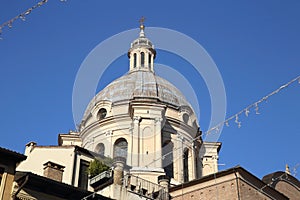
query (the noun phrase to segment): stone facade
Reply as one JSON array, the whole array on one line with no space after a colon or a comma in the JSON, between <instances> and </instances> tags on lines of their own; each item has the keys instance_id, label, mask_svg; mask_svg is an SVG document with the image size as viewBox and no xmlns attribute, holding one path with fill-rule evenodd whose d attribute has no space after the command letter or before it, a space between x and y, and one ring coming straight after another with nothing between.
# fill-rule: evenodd
<instances>
[{"instance_id":1,"label":"stone facade","mask_svg":"<svg viewBox=\"0 0 300 200\"><path fill-rule=\"evenodd\" d=\"M188 200L214 200L218 199L231 200L254 200L252 199L260 200L279 199L281 200L288 199L287 197L274 189L266 185L260 180L239 166L231 169L207 176L200 179L179 185L174 187L170 189L170 196L175 200L179 200L183 199Z\"/></svg>"}]
</instances>

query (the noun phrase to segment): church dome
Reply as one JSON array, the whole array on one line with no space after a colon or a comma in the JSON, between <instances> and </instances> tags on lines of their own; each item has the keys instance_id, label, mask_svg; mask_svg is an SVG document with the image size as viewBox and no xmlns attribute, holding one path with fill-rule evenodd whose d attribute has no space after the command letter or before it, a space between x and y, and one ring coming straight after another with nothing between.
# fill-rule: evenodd
<instances>
[{"instance_id":1,"label":"church dome","mask_svg":"<svg viewBox=\"0 0 300 200\"><path fill-rule=\"evenodd\" d=\"M141 24L139 37L132 42L128 52L129 62L129 69L128 73L110 83L92 99L87 108L79 128L79 136L82 142L82 147L94 152L98 155L114 158L122 157L130 168L128 168L130 174L138 176L153 182L157 182L157 177L161 175L166 175L170 177L175 181L183 182L189 176L190 178L197 177L197 173L193 166L200 165L199 161L195 158L193 153L199 150L201 141L198 138L193 144L195 148L184 147L183 141L192 141L201 134L195 113L192 107L183 94L171 83L155 74L154 63L156 52L152 43L149 39L145 37L143 24ZM187 155L185 160L173 159L176 154L174 149L181 149ZM183 167L183 162L187 165L189 161L190 170L186 166L185 169L174 166L179 166ZM183 181L183 177L182 171L186 175ZM169 155L165 158L161 155ZM189 171L193 172L188 175ZM178 142L182 139L182 143Z\"/></svg>"},{"instance_id":2,"label":"church dome","mask_svg":"<svg viewBox=\"0 0 300 200\"><path fill-rule=\"evenodd\" d=\"M111 83L107 86L95 96L89 105L86 111L85 116L89 114L94 105L101 101L109 101L113 103L132 100L136 98L146 98L155 99L167 105L178 107L185 106L191 107L189 103L181 92L176 87L166 80L160 77L149 71L135 71L127 74L117 79Z\"/></svg>"},{"instance_id":3,"label":"church dome","mask_svg":"<svg viewBox=\"0 0 300 200\"><path fill-rule=\"evenodd\" d=\"M145 26L141 23L139 37L132 42L128 54L130 63L129 66L129 72L125 75L115 80L107 86L94 97L88 106L84 114L83 121L87 118L92 111L95 105L102 101L107 101L113 104L116 103L130 101L139 98L156 100L168 106L171 106L177 108L184 107L188 107L193 111L192 107L181 92L172 84L166 80L156 75L154 71L154 60L156 56L156 52L152 43L145 35L144 30Z\"/></svg>"}]
</instances>

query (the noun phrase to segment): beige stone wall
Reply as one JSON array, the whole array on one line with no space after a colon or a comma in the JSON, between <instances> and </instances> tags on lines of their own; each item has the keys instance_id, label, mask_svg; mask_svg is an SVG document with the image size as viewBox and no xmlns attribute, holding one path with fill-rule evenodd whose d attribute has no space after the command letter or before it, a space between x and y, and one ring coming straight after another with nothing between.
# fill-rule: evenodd
<instances>
[{"instance_id":1,"label":"beige stone wall","mask_svg":"<svg viewBox=\"0 0 300 200\"><path fill-rule=\"evenodd\" d=\"M197 128L192 126L193 123L196 119L192 111L167 108L163 105L156 102L142 100L139 102L133 102L130 107L129 104L111 105L99 102L92 110L92 114L82 127L80 134L83 142L83 147L93 152L99 143L103 143L105 150L104 155L113 158L115 141L120 138L124 138L128 144L127 165L132 166L135 170L139 169L143 172L146 170L155 172L163 170L162 145L166 140L172 141L174 151L173 156L174 177L172 181L182 182L183 170L182 147L189 148L190 142L197 132ZM189 180L195 179L197 174L195 164L196 156L194 151L190 148L189 157ZM105 108L108 112L106 118L100 121L97 119L96 114L100 108ZM152 177L150 173L144 178L153 179L156 184L157 180L157 173L152 173ZM183 123L182 115L187 112L190 116L187 124ZM185 138L184 143L178 137L179 134ZM168 119L167 125L166 118Z\"/></svg>"},{"instance_id":2,"label":"beige stone wall","mask_svg":"<svg viewBox=\"0 0 300 200\"><path fill-rule=\"evenodd\" d=\"M17 171L27 171L32 172L38 175L43 176L44 172L44 164L49 161L56 163L60 165L65 166L65 169L62 182L69 184L72 184L73 163L74 161L74 147L67 148L65 147L49 147L37 146L32 149L27 156L28 156L26 160L20 163L21 164L17 167Z\"/></svg>"}]
</instances>

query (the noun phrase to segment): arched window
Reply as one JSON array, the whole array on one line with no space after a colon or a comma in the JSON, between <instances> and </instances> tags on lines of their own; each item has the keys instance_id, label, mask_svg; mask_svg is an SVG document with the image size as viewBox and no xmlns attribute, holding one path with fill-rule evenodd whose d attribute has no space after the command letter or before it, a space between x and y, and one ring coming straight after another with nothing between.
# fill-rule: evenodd
<instances>
[{"instance_id":1,"label":"arched window","mask_svg":"<svg viewBox=\"0 0 300 200\"><path fill-rule=\"evenodd\" d=\"M107 110L105 108L101 108L98 113L97 116L98 114L98 119L101 120L105 118L107 113Z\"/></svg>"},{"instance_id":2,"label":"arched window","mask_svg":"<svg viewBox=\"0 0 300 200\"><path fill-rule=\"evenodd\" d=\"M168 140L169 141L164 142L162 151L163 159L163 166L167 176L171 178L174 178L173 158L173 148L174 146L172 141Z\"/></svg>"},{"instance_id":3,"label":"arched window","mask_svg":"<svg viewBox=\"0 0 300 200\"><path fill-rule=\"evenodd\" d=\"M99 145L98 143L95 149L95 153L100 154L98 155L104 156L105 152L105 147L103 143L99 143Z\"/></svg>"},{"instance_id":4,"label":"arched window","mask_svg":"<svg viewBox=\"0 0 300 200\"><path fill-rule=\"evenodd\" d=\"M126 159L127 159L127 153L128 145L127 141L123 138L121 138L117 140L114 145L114 157L122 157Z\"/></svg>"},{"instance_id":5,"label":"arched window","mask_svg":"<svg viewBox=\"0 0 300 200\"><path fill-rule=\"evenodd\" d=\"M149 66L147 67L151 68L151 54L148 54L148 64Z\"/></svg>"},{"instance_id":6,"label":"arched window","mask_svg":"<svg viewBox=\"0 0 300 200\"><path fill-rule=\"evenodd\" d=\"M134 53L134 58L133 67L136 68L137 62L137 55L138 54Z\"/></svg>"},{"instance_id":7,"label":"arched window","mask_svg":"<svg viewBox=\"0 0 300 200\"><path fill-rule=\"evenodd\" d=\"M188 170L189 172L188 164L189 150L187 149L184 150L183 159L183 168L184 182L188 182L189 181Z\"/></svg>"},{"instance_id":8,"label":"arched window","mask_svg":"<svg viewBox=\"0 0 300 200\"><path fill-rule=\"evenodd\" d=\"M141 66L144 67L145 61L145 53L143 51L141 54Z\"/></svg>"}]
</instances>

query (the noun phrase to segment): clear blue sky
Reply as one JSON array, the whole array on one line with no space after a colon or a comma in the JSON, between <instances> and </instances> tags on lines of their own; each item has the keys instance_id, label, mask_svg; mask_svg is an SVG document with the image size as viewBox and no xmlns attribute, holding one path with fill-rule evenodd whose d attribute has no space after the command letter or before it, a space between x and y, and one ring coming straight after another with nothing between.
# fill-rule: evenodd
<instances>
[{"instance_id":1,"label":"clear blue sky","mask_svg":"<svg viewBox=\"0 0 300 200\"><path fill-rule=\"evenodd\" d=\"M4 39L0 41L0 114L1 135L0 146L23 153L26 142L35 141L40 145L57 145L57 135L75 129L72 113L72 91L77 71L88 53L102 41L115 34L138 26L138 19L142 16L146 16L146 26L170 28L186 34L202 45L214 60L222 76L226 88L228 116L232 115L300 74L300 2L272 0L266 1L166 1L109 1L89 0L79 1L69 0L63 3L58 0L50 0L47 4L35 10L27 17L25 22L18 20L11 29L5 28L2 35ZM220 154L221 169L225 169L239 164L259 177L278 170L284 170L285 164L289 164L291 168L300 162L299 153L300 129L300 84L293 84L289 88L274 96L260 106L260 115L251 114L248 118L242 117L242 127L238 128L232 123L230 127L224 128L220 140L223 144ZM201 114L200 123L202 131L206 131L210 117L210 96L201 77L189 76L185 62L165 52L158 51L157 61L174 67L188 77L196 91L201 103ZM7 21L38 2L33 0L22 1L16 0L0 0L0 23ZM112 65L106 73L105 79L99 83L99 89L127 71L127 57L123 56Z\"/></svg>"}]
</instances>

